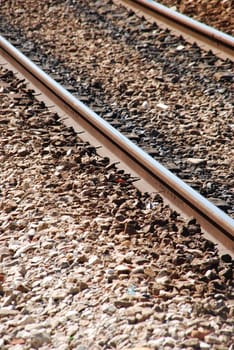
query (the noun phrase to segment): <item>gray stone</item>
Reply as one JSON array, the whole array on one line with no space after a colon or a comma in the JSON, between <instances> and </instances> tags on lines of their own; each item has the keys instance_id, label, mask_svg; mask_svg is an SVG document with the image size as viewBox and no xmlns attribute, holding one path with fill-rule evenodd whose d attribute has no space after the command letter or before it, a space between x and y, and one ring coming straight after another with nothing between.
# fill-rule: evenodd
<instances>
[{"instance_id":1,"label":"gray stone","mask_svg":"<svg viewBox=\"0 0 234 350\"><path fill-rule=\"evenodd\" d=\"M37 349L38 349L46 344L49 344L51 342L51 338L49 334L44 330L36 330L31 332L31 337L30 342L31 346Z\"/></svg>"}]
</instances>

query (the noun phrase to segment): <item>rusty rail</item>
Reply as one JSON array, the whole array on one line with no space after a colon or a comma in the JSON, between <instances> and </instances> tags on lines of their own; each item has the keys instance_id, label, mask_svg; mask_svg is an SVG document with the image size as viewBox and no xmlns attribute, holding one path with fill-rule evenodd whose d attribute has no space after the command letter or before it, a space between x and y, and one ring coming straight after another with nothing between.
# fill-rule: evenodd
<instances>
[{"instance_id":1,"label":"rusty rail","mask_svg":"<svg viewBox=\"0 0 234 350\"><path fill-rule=\"evenodd\" d=\"M186 217L195 217L200 224L206 236L219 245L220 252L228 252L234 257L234 220L211 203L143 151L105 121L51 78L25 56L10 44L7 40L0 36L0 64L6 62L9 67L28 80L34 90L42 94L42 99L50 105L53 104L56 111L61 114L66 114L67 118L66 124L71 125L77 130L82 130L83 132L80 136L83 140L88 141L95 146L102 146L99 150L99 154L107 156L114 162L119 161L120 167L139 179L135 184L142 191L151 193L158 192L163 196L164 201L181 213Z\"/></svg>"}]
</instances>

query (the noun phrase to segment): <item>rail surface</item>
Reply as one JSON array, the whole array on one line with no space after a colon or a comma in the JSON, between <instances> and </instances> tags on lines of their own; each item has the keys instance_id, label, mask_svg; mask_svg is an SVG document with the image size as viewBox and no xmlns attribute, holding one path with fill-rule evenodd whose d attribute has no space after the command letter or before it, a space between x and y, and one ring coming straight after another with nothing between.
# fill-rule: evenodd
<instances>
[{"instance_id":1,"label":"rail surface","mask_svg":"<svg viewBox=\"0 0 234 350\"><path fill-rule=\"evenodd\" d=\"M201 45L203 49L211 50L215 52L214 53L223 58L228 58L234 61L234 37L233 37L205 24L204 24L178 12L152 0L115 0L121 2L122 4L144 13L159 22L171 28L185 36L188 41L193 43L194 41Z\"/></svg>"},{"instance_id":2,"label":"rail surface","mask_svg":"<svg viewBox=\"0 0 234 350\"><path fill-rule=\"evenodd\" d=\"M141 191L152 193L160 193L164 199L164 201L181 213L186 217L195 217L200 224L207 238L218 244L221 253L227 252L234 257L234 220L211 203L177 177L115 129L51 78L24 55L14 47L4 38L0 36L0 64L6 64L13 70L25 78L36 92L40 93L40 97L45 103L53 108L61 115L66 115L65 122L68 125L73 126L76 131L82 131L80 138L99 148L99 154L107 156L114 162L119 162L120 167L139 179L135 184Z\"/></svg>"}]
</instances>

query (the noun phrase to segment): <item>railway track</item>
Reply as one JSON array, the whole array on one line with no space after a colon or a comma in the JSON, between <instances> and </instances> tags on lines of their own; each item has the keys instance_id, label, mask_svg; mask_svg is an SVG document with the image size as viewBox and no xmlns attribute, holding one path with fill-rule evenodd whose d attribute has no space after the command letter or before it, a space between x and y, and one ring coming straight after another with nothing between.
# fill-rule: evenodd
<instances>
[{"instance_id":1,"label":"railway track","mask_svg":"<svg viewBox=\"0 0 234 350\"><path fill-rule=\"evenodd\" d=\"M120 171L108 160L97 155L94 147L80 139L71 128L67 128L59 122L58 115L46 107L34 97L34 91L28 89L23 79L15 77L10 70L0 67L1 82L0 93L2 115L0 123L2 151L0 157L1 161L0 224L0 284L1 346L4 350L14 348L16 343L22 347L28 346L39 348L76 348L80 346L90 349L116 348L127 349L142 346L148 350L175 345L179 348L195 346L215 348L218 343L229 347L232 341L232 264L229 254L218 258L216 248L199 233L199 227L191 218L187 223L171 209L163 204L160 196L156 194L152 197L141 195L132 185L132 178Z\"/></svg>"},{"instance_id":2,"label":"railway track","mask_svg":"<svg viewBox=\"0 0 234 350\"><path fill-rule=\"evenodd\" d=\"M230 35L224 33L209 26L197 21L163 5L151 0L125 0L120 2L132 9L148 16L149 20L158 22L165 28L169 27L177 33L177 35L183 35L189 42L194 43L194 40L201 47L206 50L212 50L217 55L225 59L228 58L234 61L234 38Z\"/></svg>"},{"instance_id":3,"label":"railway track","mask_svg":"<svg viewBox=\"0 0 234 350\"><path fill-rule=\"evenodd\" d=\"M101 153L111 158L113 162L120 162L120 167L123 168L133 176L140 179L137 185L141 191L146 191L150 193L160 193L170 205L187 217L195 217L209 238L219 244L223 251L224 247L234 254L234 240L233 236L234 228L234 221L230 217L213 205L207 200L171 173L159 163L149 156L107 123L81 102L75 98L29 60L1 36L1 56L8 62L33 84L33 88L43 94L43 98L48 103L53 105L66 115L70 116L69 124L74 126L75 130L85 130L83 138L96 147L102 147Z\"/></svg>"},{"instance_id":4,"label":"railway track","mask_svg":"<svg viewBox=\"0 0 234 350\"><path fill-rule=\"evenodd\" d=\"M54 6L50 9L52 24L46 17L47 6L38 6L28 1L27 10L20 11L20 17L8 11L7 2L2 9L1 31L23 52L87 105L166 167L221 209L233 217L234 200L232 180L233 174L230 152L233 148L232 138L233 132L232 118L233 114L232 81L233 77L232 70L233 63L229 60L220 60L210 52L201 51L197 44L189 45L181 37L177 37L135 16L133 12L122 7L112 4L110 13L107 4L81 2L77 5L69 3ZM59 51L54 45L54 38L60 45ZM36 37L32 41L31 26ZM28 22L28 18L33 18L33 24ZM59 18L55 25L52 18ZM37 13L37 17L32 16L30 12ZM103 60L103 50L106 56Z\"/></svg>"},{"instance_id":5,"label":"railway track","mask_svg":"<svg viewBox=\"0 0 234 350\"><path fill-rule=\"evenodd\" d=\"M227 1L223 0L217 2L216 0L207 2L200 0L195 3L188 0L183 0L179 2L172 0L160 0L159 2L164 5L199 21L217 29L232 36L233 36L234 32L234 28L232 20L232 16L231 14L233 10L232 3L231 1Z\"/></svg>"},{"instance_id":6,"label":"railway track","mask_svg":"<svg viewBox=\"0 0 234 350\"><path fill-rule=\"evenodd\" d=\"M54 349L78 349L101 350L105 349L148 350L192 348L217 350L220 346L230 350L233 342L233 220L171 173L155 160L101 118L1 37L0 42L1 56L0 60L2 83L0 87L3 117L0 121L3 151L0 157L2 164L2 187L0 193L0 239L3 244L0 248L0 315L1 319L0 336L0 347L7 350L15 346ZM60 124L58 115L69 128ZM72 91L77 90L61 79ZM17 73L18 80L12 75L11 70ZM209 240L204 239L201 229ZM25 79L30 82L26 88ZM182 213L183 219L176 212Z\"/></svg>"}]
</instances>

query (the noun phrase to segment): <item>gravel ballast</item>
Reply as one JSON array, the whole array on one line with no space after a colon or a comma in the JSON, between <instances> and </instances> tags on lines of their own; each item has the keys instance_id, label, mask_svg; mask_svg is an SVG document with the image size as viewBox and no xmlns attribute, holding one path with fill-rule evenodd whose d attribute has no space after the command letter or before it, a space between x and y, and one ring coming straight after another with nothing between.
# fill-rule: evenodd
<instances>
[{"instance_id":1,"label":"gravel ballast","mask_svg":"<svg viewBox=\"0 0 234 350\"><path fill-rule=\"evenodd\" d=\"M221 60L211 53L201 50L196 44L191 45L161 29L155 24L150 24L130 11L109 1L55 1L37 2L29 0L19 0L12 2L4 2L1 7L1 32L26 54L85 103L173 172L231 216L234 217L233 163L233 62Z\"/></svg>"},{"instance_id":2,"label":"gravel ballast","mask_svg":"<svg viewBox=\"0 0 234 350\"><path fill-rule=\"evenodd\" d=\"M232 281L233 263L229 255L219 257L213 244L203 238L199 225L192 218L186 222L175 212L163 204L162 198L157 194L150 196L135 189L129 176L119 170L105 158L100 157L92 146L81 141L72 129L61 124L59 116L53 113L34 97L33 91L27 89L26 84L4 68L0 68L0 142L1 146L0 163L0 242L0 348L4 350L43 349L66 350L139 349L200 349L233 350L233 332L234 310L232 305L233 289Z\"/></svg>"}]
</instances>

